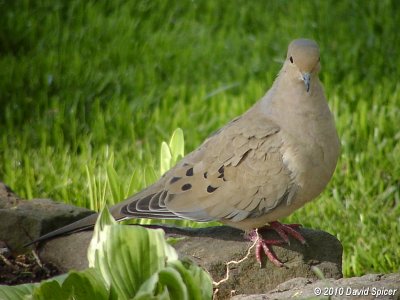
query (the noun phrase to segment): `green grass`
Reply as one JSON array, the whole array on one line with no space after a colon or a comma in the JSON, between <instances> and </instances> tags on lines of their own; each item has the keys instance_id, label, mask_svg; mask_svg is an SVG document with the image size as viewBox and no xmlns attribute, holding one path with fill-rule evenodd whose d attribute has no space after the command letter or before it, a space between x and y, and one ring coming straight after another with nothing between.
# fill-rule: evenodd
<instances>
[{"instance_id":1,"label":"green grass","mask_svg":"<svg viewBox=\"0 0 400 300\"><path fill-rule=\"evenodd\" d=\"M399 79L400 51L400 1L219 1L215 0L173 1L82 1L72 0L0 1L0 178L24 198L46 197L96 209L102 201L113 203L152 182L158 176L160 144L164 140L168 140L175 128L181 127L186 135L186 152L191 151L211 132L251 106L271 85L282 63L288 42L297 37L315 38L321 46L323 71L321 75L342 142L342 154L334 178L320 198L293 214L287 221L299 222L309 227L323 229L337 236L344 245L344 272L347 277L372 272L394 272L400 270L400 88Z\"/></svg>"}]
</instances>

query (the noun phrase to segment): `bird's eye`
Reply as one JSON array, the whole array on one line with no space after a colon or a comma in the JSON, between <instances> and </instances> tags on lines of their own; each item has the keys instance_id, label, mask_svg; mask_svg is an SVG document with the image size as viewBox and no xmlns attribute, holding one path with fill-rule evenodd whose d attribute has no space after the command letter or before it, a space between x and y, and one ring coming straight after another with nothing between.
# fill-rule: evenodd
<instances>
[{"instance_id":1,"label":"bird's eye","mask_svg":"<svg viewBox=\"0 0 400 300\"><path fill-rule=\"evenodd\" d=\"M293 59L291 55L289 59L291 63L293 63Z\"/></svg>"}]
</instances>

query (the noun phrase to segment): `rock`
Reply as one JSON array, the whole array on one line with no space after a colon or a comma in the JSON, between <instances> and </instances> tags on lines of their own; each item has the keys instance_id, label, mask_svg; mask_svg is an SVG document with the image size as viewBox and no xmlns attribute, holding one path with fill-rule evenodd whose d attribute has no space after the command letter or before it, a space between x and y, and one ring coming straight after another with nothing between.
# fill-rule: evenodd
<instances>
[{"instance_id":1,"label":"rock","mask_svg":"<svg viewBox=\"0 0 400 300\"><path fill-rule=\"evenodd\" d=\"M265 294L251 295L240 295L232 297L232 300L244 300L299 299L314 299L317 295L322 297L318 299L354 299L367 300L371 299L390 300L400 300L400 273L395 273L391 274L368 274L361 277L344 278L336 280L330 279L319 280L303 278L295 278L281 284L275 289Z\"/></svg>"},{"instance_id":2,"label":"rock","mask_svg":"<svg viewBox=\"0 0 400 300\"><path fill-rule=\"evenodd\" d=\"M47 199L41 199L23 200L13 193L12 190L0 182L0 240L4 241L13 252L20 253L26 252L29 248L24 248L23 245L37 238L43 234L64 225L71 223L76 220L80 219L94 212L86 209L60 203Z\"/></svg>"},{"instance_id":3,"label":"rock","mask_svg":"<svg viewBox=\"0 0 400 300\"><path fill-rule=\"evenodd\" d=\"M338 278L342 277L341 269L342 247L339 241L331 235L322 231L300 228L301 233L307 241L308 245L303 245L292 239L290 245L272 247L274 251L280 260L285 263L285 267L279 268L275 266L265 258L261 269L256 261L253 248L248 258L238 265L231 267L229 280L219 285L218 290L218 299L224 299L229 298L233 290L237 294L264 293L291 278L299 277L316 278L313 268L318 267L326 278ZM239 230L225 226L196 229L188 229L163 227L167 236L184 238L177 243L173 245L181 257L187 257L209 271L214 281L219 281L225 277L226 271L226 262L233 260L239 260L245 256L251 243L243 238L243 232ZM46 242L39 253L43 262L51 263L64 271L72 269L80 270L87 267L86 250L91 239L92 231L86 231L59 238ZM265 238L278 238L273 231L264 233Z\"/></svg>"},{"instance_id":4,"label":"rock","mask_svg":"<svg viewBox=\"0 0 400 300\"><path fill-rule=\"evenodd\" d=\"M341 269L342 247L339 241L331 235L322 231L300 228L299 230L307 241L307 245L303 245L291 239L291 245L275 246L273 250L279 259L286 264L283 268L277 268L264 258L262 269L255 260L253 248L248 257L239 264L230 267L229 278L218 285L216 299L230 299L232 295L234 300L283 299L307 299L317 296L315 291L320 291L325 298L334 299L368 299L400 299L400 274L371 274L360 277L337 279L342 277ZM45 233L82 218L92 213L88 210L44 199L22 200L8 187L0 181L0 248L2 255L7 254L2 250L10 248L14 252L27 250L21 246ZM216 282L225 278L227 262L245 257L251 244L243 238L243 232L226 226L198 229L190 229L163 227L168 237L184 238L174 245L180 256L191 259L207 270ZM87 250L93 231L84 231L45 242L40 251L41 260L45 263L51 263L64 272L72 269L79 270L87 268ZM319 281L313 269L318 268L326 279ZM274 232L267 232L262 235L269 239L279 238Z\"/></svg>"},{"instance_id":5,"label":"rock","mask_svg":"<svg viewBox=\"0 0 400 300\"><path fill-rule=\"evenodd\" d=\"M308 245L301 245L298 241L292 240L290 245L278 246L273 247L274 252L281 261L285 263L285 267L279 269L264 257L262 269L255 260L254 249L250 252L248 259L233 267L230 272L229 280L218 286L218 299L224 299L229 298L233 290L237 294L258 293L272 289L281 283L291 278L302 276L312 278L316 278L313 268L318 267L326 278L342 278L342 247L339 241L333 236L325 232L303 228L298 229L306 240ZM218 282L224 278L226 273L226 262L233 260L239 260L245 256L251 243L243 239L243 231L223 226L190 231L186 234L182 232L173 233L183 236L188 235L188 239L182 241L174 246L181 256L189 256L201 266L209 271L214 281ZM264 238L271 239L279 239L275 232L270 231L263 234Z\"/></svg>"},{"instance_id":6,"label":"rock","mask_svg":"<svg viewBox=\"0 0 400 300\"><path fill-rule=\"evenodd\" d=\"M70 235L64 236L43 242L43 246L39 248L39 255L42 262L52 264L59 270L64 273L68 272L70 270L82 270L88 268L87 250L94 231L83 231L81 232L77 232Z\"/></svg>"},{"instance_id":7,"label":"rock","mask_svg":"<svg viewBox=\"0 0 400 300\"><path fill-rule=\"evenodd\" d=\"M265 293L291 278L304 277L308 280L316 280L316 275L312 268L318 268L326 278L338 278L342 276L341 269L342 247L339 241L331 235L322 231L300 228L301 233L307 241L308 245L301 245L298 241L292 240L290 245L276 246L272 248L279 259L286 264L281 269L273 265L264 257L261 269L256 261L253 248L247 258L239 264L230 267L229 278L218 285L218 299L224 299L229 298L231 294ZM92 213L88 210L55 202L48 199L35 199L28 201L22 200L7 187L0 182L0 240L4 241L12 251L27 251L21 246L45 233L70 223ZM188 258L196 262L208 271L216 282L226 277L226 263L233 260L239 260L245 257L252 243L244 239L242 231L225 226L198 229L163 227L168 237L177 237L182 239L174 245L180 256ZM72 269L79 270L85 269L88 265L86 252L92 235L92 231L85 231L62 237L45 242L39 253L43 263L51 263L64 272ZM264 238L271 239L280 238L272 231L263 233Z\"/></svg>"}]
</instances>

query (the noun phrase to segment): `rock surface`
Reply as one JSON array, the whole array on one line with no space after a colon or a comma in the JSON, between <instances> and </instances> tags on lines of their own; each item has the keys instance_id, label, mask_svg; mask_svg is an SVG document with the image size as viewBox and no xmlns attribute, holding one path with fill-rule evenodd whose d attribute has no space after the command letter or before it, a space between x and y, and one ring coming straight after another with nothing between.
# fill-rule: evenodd
<instances>
[{"instance_id":1,"label":"rock surface","mask_svg":"<svg viewBox=\"0 0 400 300\"><path fill-rule=\"evenodd\" d=\"M87 215L92 213L90 210L60 203L47 199L33 199L28 201L21 199L8 187L4 184L0 182L0 240L6 243L9 248L14 252L20 253L25 252L31 248L24 248L23 245L37 238L43 234L59 227L70 223Z\"/></svg>"},{"instance_id":2,"label":"rock surface","mask_svg":"<svg viewBox=\"0 0 400 300\"><path fill-rule=\"evenodd\" d=\"M281 284L275 289L265 294L251 295L238 295L233 297L232 300L245 300L300 299L315 299L316 295L321 297L317 299L352 299L367 300L371 299L388 300L396 300L400 299L400 273L392 274L369 274L361 277L345 278L336 280L332 279L317 280L305 278L295 278Z\"/></svg>"},{"instance_id":3,"label":"rock surface","mask_svg":"<svg viewBox=\"0 0 400 300\"><path fill-rule=\"evenodd\" d=\"M225 299L246 300L271 299L314 299L319 288L323 299L352 299L356 296L345 293L365 293L355 299L376 299L379 293L385 293L377 299L400 299L400 274L371 274L359 277L341 279L341 264L342 248L340 242L328 233L300 227L300 231L309 243L305 246L292 239L290 245L272 247L275 253L281 261L285 263L285 267L277 268L264 258L261 269L256 261L253 248L246 260L230 267L229 279L219 285L216 299ZM4 241L12 251L27 251L21 246L47 232L93 213L85 209L59 203L46 199L22 200L0 181L0 241ZM224 278L226 273L226 262L245 257L251 244L243 238L243 232L232 228L222 226L200 229L164 228L168 236L184 238L174 245L181 257L186 257L196 262L208 270L216 282ZM53 263L63 271L73 269L80 270L87 267L86 251L92 235L92 231L84 231L49 241L41 247L40 255L44 263ZM318 281L313 268L318 268L326 279ZM266 238L277 238L274 232L267 232L262 235Z\"/></svg>"},{"instance_id":4,"label":"rock surface","mask_svg":"<svg viewBox=\"0 0 400 300\"><path fill-rule=\"evenodd\" d=\"M307 241L308 245L302 245L295 240L291 240L291 245L277 246L272 248L280 260L285 263L285 267L278 268L264 258L262 269L257 263L254 254L254 248L250 253L249 257L241 263L231 268L229 279L218 286L218 299L228 299L233 291L237 294L264 293L274 288L279 284L296 277L316 278L313 268L318 267L326 278L338 278L342 277L341 267L342 247L339 241L331 235L325 232L301 228L300 231ZM164 228L168 237L184 238L174 245L180 256L189 258L208 270L213 279L217 282L224 278L226 273L226 263L232 260L239 260L245 256L251 244L243 238L243 231L224 226L199 229ZM90 230L55 239L45 243L39 253L43 262L50 263L65 271L72 269L80 270L87 267L86 251L92 234ZM267 232L262 235L266 238L278 238L274 232Z\"/></svg>"}]
</instances>

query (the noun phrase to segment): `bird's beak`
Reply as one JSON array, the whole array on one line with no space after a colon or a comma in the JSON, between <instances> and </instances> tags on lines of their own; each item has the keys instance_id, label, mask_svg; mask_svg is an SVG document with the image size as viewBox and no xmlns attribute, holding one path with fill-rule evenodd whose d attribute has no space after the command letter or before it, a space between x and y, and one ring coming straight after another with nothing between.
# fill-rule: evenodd
<instances>
[{"instance_id":1,"label":"bird's beak","mask_svg":"<svg viewBox=\"0 0 400 300\"><path fill-rule=\"evenodd\" d=\"M307 92L309 92L310 88L310 85L311 77L310 73L306 72L304 73L302 73L302 80L303 80L306 87Z\"/></svg>"}]
</instances>

